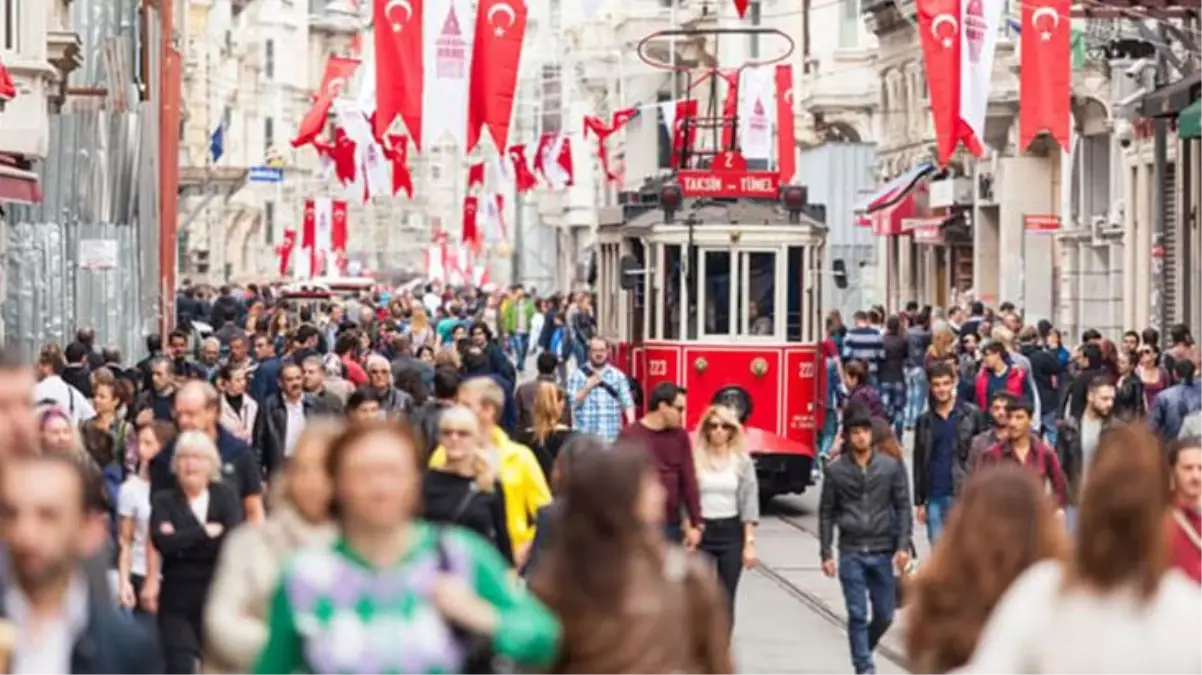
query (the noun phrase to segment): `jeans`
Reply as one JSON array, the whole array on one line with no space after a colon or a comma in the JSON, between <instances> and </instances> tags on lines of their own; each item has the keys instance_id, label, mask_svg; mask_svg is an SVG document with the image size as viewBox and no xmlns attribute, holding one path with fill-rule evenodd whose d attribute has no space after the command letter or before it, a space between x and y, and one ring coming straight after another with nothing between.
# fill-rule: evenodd
<instances>
[{"instance_id":1,"label":"jeans","mask_svg":"<svg viewBox=\"0 0 1202 675\"><path fill-rule=\"evenodd\" d=\"M913 428L918 417L925 411L928 401L928 385L925 370L921 367L908 367L905 372L907 389L905 423L906 428Z\"/></svg>"},{"instance_id":2,"label":"jeans","mask_svg":"<svg viewBox=\"0 0 1202 675\"><path fill-rule=\"evenodd\" d=\"M1055 412L1045 413L1042 417L1042 428L1044 437L1048 444L1055 448L1058 437L1058 418Z\"/></svg>"},{"instance_id":3,"label":"jeans","mask_svg":"<svg viewBox=\"0 0 1202 675\"><path fill-rule=\"evenodd\" d=\"M896 436L900 440L904 430L907 407L907 385L903 380L896 382L879 382L878 387L884 408Z\"/></svg>"},{"instance_id":4,"label":"jeans","mask_svg":"<svg viewBox=\"0 0 1202 675\"><path fill-rule=\"evenodd\" d=\"M515 361L515 368L518 373L523 372L529 348L529 333L515 333L510 336L510 348L514 355Z\"/></svg>"},{"instance_id":5,"label":"jeans","mask_svg":"<svg viewBox=\"0 0 1202 675\"><path fill-rule=\"evenodd\" d=\"M941 535L947 521L948 516L953 504L953 496L932 497L927 499L926 508L926 525L929 543L933 547Z\"/></svg>"},{"instance_id":6,"label":"jeans","mask_svg":"<svg viewBox=\"0 0 1202 675\"><path fill-rule=\"evenodd\" d=\"M876 673L872 653L881 638L891 625L896 607L896 582L893 571L891 554L886 552L874 553L840 552L838 562L838 573L848 613L847 627L853 667L856 673ZM872 617L869 621L869 603L872 610Z\"/></svg>"},{"instance_id":7,"label":"jeans","mask_svg":"<svg viewBox=\"0 0 1202 675\"><path fill-rule=\"evenodd\" d=\"M744 536L742 519L736 517L720 519L705 519L705 528L699 549L715 562L717 574L726 596L728 609L730 613L730 626L733 631L735 601L738 585L743 567Z\"/></svg>"}]
</instances>

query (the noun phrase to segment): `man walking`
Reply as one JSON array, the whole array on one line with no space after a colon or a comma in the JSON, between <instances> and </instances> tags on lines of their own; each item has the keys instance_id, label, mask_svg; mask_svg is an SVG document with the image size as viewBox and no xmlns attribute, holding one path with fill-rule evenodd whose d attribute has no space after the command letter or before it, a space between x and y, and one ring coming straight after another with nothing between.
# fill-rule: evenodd
<instances>
[{"instance_id":1,"label":"man walking","mask_svg":"<svg viewBox=\"0 0 1202 675\"><path fill-rule=\"evenodd\" d=\"M624 423L628 424L634 421L634 402L627 377L622 371L608 362L609 354L608 345L600 337L588 341L588 360L583 366L573 371L568 380L568 393L576 431L597 435L607 442L615 441Z\"/></svg>"},{"instance_id":2,"label":"man walking","mask_svg":"<svg viewBox=\"0 0 1202 675\"><path fill-rule=\"evenodd\" d=\"M893 568L904 570L909 560L912 518L907 480L902 463L875 450L872 441L872 419L861 411L855 411L844 423L845 451L827 465L821 492L819 511L819 538L823 573L830 578L838 574L848 612L848 632L852 661L856 673L876 673L872 653L892 622L896 606L896 584ZM835 529L839 531L837 562L832 551ZM869 603L873 613L869 621Z\"/></svg>"}]
</instances>

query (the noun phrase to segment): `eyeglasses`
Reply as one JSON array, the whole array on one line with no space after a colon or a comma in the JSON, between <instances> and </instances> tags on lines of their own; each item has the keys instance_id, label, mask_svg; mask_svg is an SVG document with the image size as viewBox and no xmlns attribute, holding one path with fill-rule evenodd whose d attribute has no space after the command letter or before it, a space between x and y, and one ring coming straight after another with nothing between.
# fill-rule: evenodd
<instances>
[{"instance_id":1,"label":"eyeglasses","mask_svg":"<svg viewBox=\"0 0 1202 675\"><path fill-rule=\"evenodd\" d=\"M391 369L378 368L374 368L369 370L369 374L389 374Z\"/></svg>"},{"instance_id":2,"label":"eyeglasses","mask_svg":"<svg viewBox=\"0 0 1202 675\"><path fill-rule=\"evenodd\" d=\"M458 428L456 429L446 428L448 429L440 429L439 433L444 436L464 438L470 436L474 433L467 429Z\"/></svg>"},{"instance_id":3,"label":"eyeglasses","mask_svg":"<svg viewBox=\"0 0 1202 675\"><path fill-rule=\"evenodd\" d=\"M706 424L706 429L711 431L721 429L730 432L734 432L737 427L732 424L724 422L711 421Z\"/></svg>"}]
</instances>

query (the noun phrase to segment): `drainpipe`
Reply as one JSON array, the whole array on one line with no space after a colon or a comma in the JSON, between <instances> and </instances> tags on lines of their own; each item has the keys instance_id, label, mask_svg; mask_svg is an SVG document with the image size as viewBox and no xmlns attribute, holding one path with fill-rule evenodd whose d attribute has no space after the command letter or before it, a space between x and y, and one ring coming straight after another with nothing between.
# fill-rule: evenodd
<instances>
[{"instance_id":1,"label":"drainpipe","mask_svg":"<svg viewBox=\"0 0 1202 675\"><path fill-rule=\"evenodd\" d=\"M1162 339L1167 341L1167 336L1164 330L1165 309L1163 299L1166 286L1164 240L1167 227L1166 218L1166 197L1171 197L1171 192L1167 195L1164 183L1166 178L1167 158L1167 121L1163 116L1154 119L1154 204L1152 240L1151 293L1149 308L1149 324L1160 332ZM1168 65L1162 49L1158 48L1156 57L1155 88L1159 88L1167 84L1167 71ZM1162 44L1168 44L1168 34L1162 22L1159 28L1159 36Z\"/></svg>"},{"instance_id":2,"label":"drainpipe","mask_svg":"<svg viewBox=\"0 0 1202 675\"><path fill-rule=\"evenodd\" d=\"M178 204L181 73L180 55L175 46L175 0L159 0L160 36L160 55L159 110L160 114L159 145L160 211L159 215L160 331L165 336L175 325L176 251Z\"/></svg>"}]
</instances>

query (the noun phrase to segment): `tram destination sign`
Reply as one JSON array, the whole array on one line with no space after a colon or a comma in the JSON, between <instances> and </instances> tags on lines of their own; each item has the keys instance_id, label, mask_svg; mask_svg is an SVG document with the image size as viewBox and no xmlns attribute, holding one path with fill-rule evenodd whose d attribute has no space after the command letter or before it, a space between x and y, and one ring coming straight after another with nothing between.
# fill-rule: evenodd
<instances>
[{"instance_id":1,"label":"tram destination sign","mask_svg":"<svg viewBox=\"0 0 1202 675\"><path fill-rule=\"evenodd\" d=\"M778 172L738 170L728 171L685 170L678 172L678 178L684 197L766 198L775 199L779 197L780 180Z\"/></svg>"}]
</instances>

